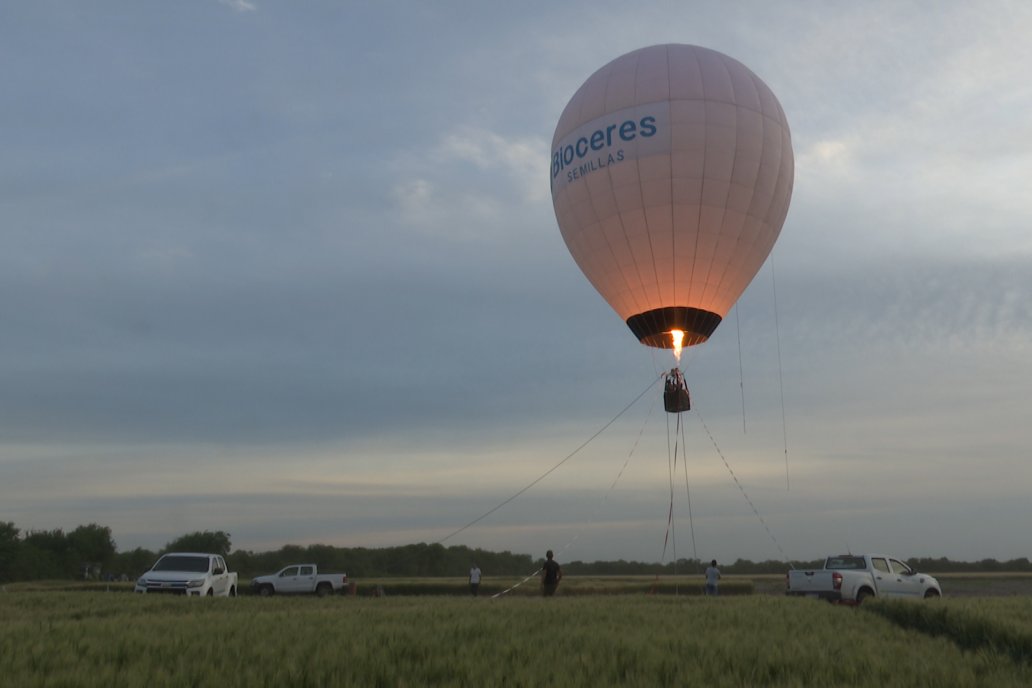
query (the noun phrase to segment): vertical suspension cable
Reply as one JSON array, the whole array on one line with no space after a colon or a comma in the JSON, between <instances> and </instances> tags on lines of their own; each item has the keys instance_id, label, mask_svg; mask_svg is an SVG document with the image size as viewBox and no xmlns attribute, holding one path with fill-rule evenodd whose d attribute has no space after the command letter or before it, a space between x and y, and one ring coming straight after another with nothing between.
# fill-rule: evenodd
<instances>
[{"instance_id":1,"label":"vertical suspension cable","mask_svg":"<svg viewBox=\"0 0 1032 688\"><path fill-rule=\"evenodd\" d=\"M736 316L736 327L738 342L738 357L740 377L740 386L742 413L743 435L747 433L746 426L745 398L744 391L744 376L742 358L741 330L738 304L733 308Z\"/></svg>"},{"instance_id":2,"label":"vertical suspension cable","mask_svg":"<svg viewBox=\"0 0 1032 688\"><path fill-rule=\"evenodd\" d=\"M786 490L790 490L789 473L788 448L787 443L787 427L784 398L783 371L778 311L775 274L773 256L772 252L770 259L774 308L778 361L779 383L779 387L782 421L785 468Z\"/></svg>"},{"instance_id":3,"label":"vertical suspension cable","mask_svg":"<svg viewBox=\"0 0 1032 688\"><path fill-rule=\"evenodd\" d=\"M670 498L668 508L668 517L660 563L664 563L666 553L669 543L673 520L673 452L676 452L676 445L672 448L671 442L670 419L669 414L666 415L668 454L668 470L670 490Z\"/></svg>"},{"instance_id":4,"label":"vertical suspension cable","mask_svg":"<svg viewBox=\"0 0 1032 688\"><path fill-rule=\"evenodd\" d=\"M668 468L670 497L668 509L668 520L660 563L665 562L665 556L668 545L672 547L673 565L674 591L675 596L679 594L677 545L676 532L676 521L674 517L674 481L677 473L676 469L679 449L683 444L680 440L683 436L682 413L676 413L677 418L673 434L673 443L671 447L670 419L667 413Z\"/></svg>"},{"instance_id":5,"label":"vertical suspension cable","mask_svg":"<svg viewBox=\"0 0 1032 688\"><path fill-rule=\"evenodd\" d=\"M689 527L692 545L693 559L699 561L694 530L693 516L688 475L686 450L685 427L686 424L682 424L681 429L682 461L684 469L686 493L689 521Z\"/></svg>"},{"instance_id":6,"label":"vertical suspension cable","mask_svg":"<svg viewBox=\"0 0 1032 688\"><path fill-rule=\"evenodd\" d=\"M679 441L678 434L681 427L681 413L678 413L675 428L675 432L673 464L670 476L671 510L670 508L673 563L673 571L675 586L675 595L679 594L678 578L678 563L676 529L676 521L673 517L674 491L674 479L676 475L676 471Z\"/></svg>"}]
</instances>

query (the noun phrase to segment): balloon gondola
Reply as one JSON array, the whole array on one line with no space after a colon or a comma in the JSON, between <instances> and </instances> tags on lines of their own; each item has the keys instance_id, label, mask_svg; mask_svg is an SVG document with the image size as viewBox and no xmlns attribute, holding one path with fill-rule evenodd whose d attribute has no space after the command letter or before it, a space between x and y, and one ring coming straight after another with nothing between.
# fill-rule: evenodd
<instances>
[{"instance_id":1,"label":"balloon gondola","mask_svg":"<svg viewBox=\"0 0 1032 688\"><path fill-rule=\"evenodd\" d=\"M690 397L686 382L682 373L679 368L673 368L665 375L664 392L664 404L666 412L671 413L680 413L689 411L691 407Z\"/></svg>"}]
</instances>

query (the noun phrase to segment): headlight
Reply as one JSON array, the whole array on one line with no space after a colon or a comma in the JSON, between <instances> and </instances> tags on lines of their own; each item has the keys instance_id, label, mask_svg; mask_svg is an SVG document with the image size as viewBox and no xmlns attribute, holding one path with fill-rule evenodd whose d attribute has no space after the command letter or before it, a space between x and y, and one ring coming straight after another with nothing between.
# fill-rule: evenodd
<instances>
[{"instance_id":1,"label":"headlight","mask_svg":"<svg viewBox=\"0 0 1032 688\"><path fill-rule=\"evenodd\" d=\"M139 587L146 587L147 585L147 579L143 577L140 577L136 582L136 586Z\"/></svg>"},{"instance_id":2,"label":"headlight","mask_svg":"<svg viewBox=\"0 0 1032 688\"><path fill-rule=\"evenodd\" d=\"M196 580L191 580L187 582L187 588L195 588L203 586L205 583L205 579L194 579Z\"/></svg>"}]
</instances>

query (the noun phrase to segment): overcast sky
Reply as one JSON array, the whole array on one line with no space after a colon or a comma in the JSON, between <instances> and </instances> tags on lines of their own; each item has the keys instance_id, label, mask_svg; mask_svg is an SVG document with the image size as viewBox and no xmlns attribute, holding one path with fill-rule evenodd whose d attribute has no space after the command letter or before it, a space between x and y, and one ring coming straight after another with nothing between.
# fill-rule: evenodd
<instances>
[{"instance_id":1,"label":"overcast sky","mask_svg":"<svg viewBox=\"0 0 1032 688\"><path fill-rule=\"evenodd\" d=\"M236 548L262 550L309 543L372 547L440 540L502 502L559 463L649 389L601 435L524 494L445 542L580 560L701 558L808 559L845 550L972 559L1032 556L1032 192L1032 6L1025 2L526 2L275 2L268 0L79 3L37 0L0 6L0 519L26 530L108 524L120 549L153 548L193 530L228 530ZM657 377L674 358L641 346L580 273L560 238L548 188L549 145L561 110L582 82L606 62L637 47L671 42L705 45L743 61L777 93L792 129L797 172L791 210L771 258L710 341L687 352L683 363L697 409L684 416L687 468L674 479L675 541L663 550L671 491L668 443L676 417L663 414Z\"/></svg>"}]
</instances>

